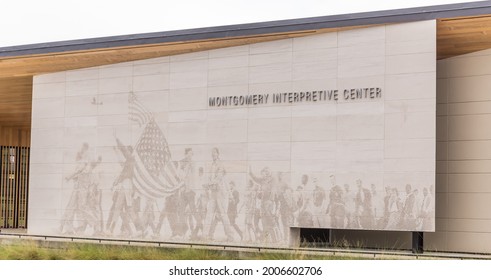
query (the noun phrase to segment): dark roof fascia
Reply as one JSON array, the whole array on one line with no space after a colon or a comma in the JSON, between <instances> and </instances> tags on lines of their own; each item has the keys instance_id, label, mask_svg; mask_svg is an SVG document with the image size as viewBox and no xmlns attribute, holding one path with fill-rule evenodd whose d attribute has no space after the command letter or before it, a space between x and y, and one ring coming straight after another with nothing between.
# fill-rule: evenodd
<instances>
[{"instance_id":1,"label":"dark roof fascia","mask_svg":"<svg viewBox=\"0 0 491 280\"><path fill-rule=\"evenodd\" d=\"M47 54L119 47L203 40L229 38L270 34L342 27L396 23L468 16L491 15L491 1L474 2L442 5L391 10L316 17L233 25L200 28L171 31L148 33L64 41L5 47L0 47L0 56L5 58L18 56Z\"/></svg>"}]
</instances>

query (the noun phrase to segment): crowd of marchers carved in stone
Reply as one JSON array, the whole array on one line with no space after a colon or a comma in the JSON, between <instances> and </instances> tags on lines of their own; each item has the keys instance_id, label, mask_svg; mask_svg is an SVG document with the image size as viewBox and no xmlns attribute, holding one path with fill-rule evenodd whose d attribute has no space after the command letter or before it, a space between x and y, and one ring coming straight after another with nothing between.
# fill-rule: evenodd
<instances>
[{"instance_id":1,"label":"crowd of marchers carved in stone","mask_svg":"<svg viewBox=\"0 0 491 280\"><path fill-rule=\"evenodd\" d=\"M184 158L173 161L164 133L148 113L141 113L137 119L131 109L137 107L142 108L134 96L130 95L130 118L145 127L136 145L127 145L115 137L114 151L121 157L121 171L114 179L111 191L111 205L103 205L102 193L97 169L102 159L100 155L96 160L89 156L89 143L83 143L76 155L76 167L65 180L72 183L71 195L64 211L59 231L66 234L192 241L242 241L262 243L283 243L289 241L290 227L317 228L368 229L432 230L434 226L434 189L432 185L414 187L410 184L398 186L385 186L385 192L381 194L378 187L357 178L339 185L334 174L329 174L329 179L323 181L313 174L304 174L292 179L289 172L272 172L269 166L250 166L245 180L237 180L228 174L226 164L220 159L220 146L214 147L209 152L209 163L200 167L193 158L194 152L192 148L184 148Z\"/></svg>"}]
</instances>

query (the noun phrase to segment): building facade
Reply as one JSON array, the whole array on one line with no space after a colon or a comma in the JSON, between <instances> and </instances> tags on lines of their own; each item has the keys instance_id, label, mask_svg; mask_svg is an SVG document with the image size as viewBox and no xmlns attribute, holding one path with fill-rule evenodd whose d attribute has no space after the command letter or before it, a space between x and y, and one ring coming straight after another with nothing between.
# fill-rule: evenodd
<instances>
[{"instance_id":1,"label":"building facade","mask_svg":"<svg viewBox=\"0 0 491 280\"><path fill-rule=\"evenodd\" d=\"M262 245L289 245L291 228L335 228L346 229L434 231L436 67L435 52L435 21L426 21L357 29L105 66L36 76L33 85L33 118L30 192L32 197L29 231L36 234L70 234L163 240L251 242ZM44 168L51 154L51 173L33 171Z\"/></svg>"},{"instance_id":2,"label":"building facade","mask_svg":"<svg viewBox=\"0 0 491 280\"><path fill-rule=\"evenodd\" d=\"M199 43L200 49L189 52L186 45L171 45L148 56L136 53L105 58L104 62L86 65L82 62L35 73L32 82L32 112L30 132L29 190L27 234L193 243L286 247L298 246L302 229L330 229L333 244L383 248L411 248L411 233L423 232L425 250L491 253L491 232L487 199L489 176L488 134L486 129L489 107L487 76L491 74L490 53L487 49L455 56L445 49L445 22L439 18L440 13L482 13L490 4L473 4L466 6L437 6L430 16L420 11L419 17L403 11L380 14L378 20L364 14L354 18L351 28L335 17L322 20L329 26L302 33L299 27L286 35L270 26L261 27L267 36L229 39L228 43ZM121 50L116 47L110 50L98 49L102 57ZM213 32L196 32L197 36L212 38ZM68 44L55 48L78 48ZM300 26L311 28L307 19Z\"/></svg>"}]
</instances>

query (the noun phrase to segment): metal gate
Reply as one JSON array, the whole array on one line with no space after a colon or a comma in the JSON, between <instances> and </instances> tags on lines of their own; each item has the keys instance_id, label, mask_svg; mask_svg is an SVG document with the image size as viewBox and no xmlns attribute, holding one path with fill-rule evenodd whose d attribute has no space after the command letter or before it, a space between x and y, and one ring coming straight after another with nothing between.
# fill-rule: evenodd
<instances>
[{"instance_id":1,"label":"metal gate","mask_svg":"<svg viewBox=\"0 0 491 280\"><path fill-rule=\"evenodd\" d=\"M0 228L27 228L27 211L29 164L29 155L30 149L27 147L5 146L0 146L0 164L1 168L0 177Z\"/></svg>"}]
</instances>

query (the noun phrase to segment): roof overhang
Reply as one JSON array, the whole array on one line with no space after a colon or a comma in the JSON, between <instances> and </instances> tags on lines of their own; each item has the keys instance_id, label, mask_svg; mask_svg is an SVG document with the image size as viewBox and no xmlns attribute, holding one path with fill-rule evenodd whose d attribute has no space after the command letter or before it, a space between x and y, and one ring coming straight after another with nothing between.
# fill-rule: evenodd
<instances>
[{"instance_id":1,"label":"roof overhang","mask_svg":"<svg viewBox=\"0 0 491 280\"><path fill-rule=\"evenodd\" d=\"M5 116L0 113L0 125L30 125L30 117L32 86L32 75L104 65L123 62L228 47L289 38L377 25L427 20L437 20L437 58L441 59L481 50L491 48L491 1L476 2L361 13L255 23L151 33L46 43L7 47L0 48L0 112L9 112Z\"/></svg>"}]
</instances>

